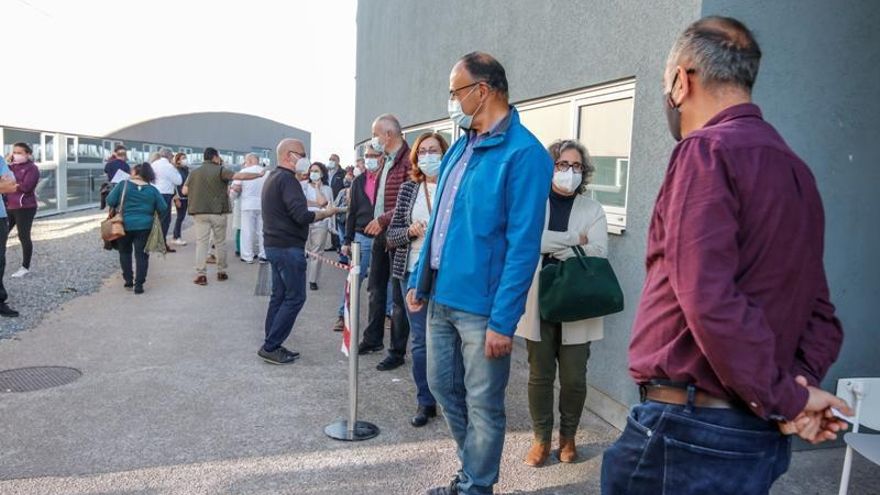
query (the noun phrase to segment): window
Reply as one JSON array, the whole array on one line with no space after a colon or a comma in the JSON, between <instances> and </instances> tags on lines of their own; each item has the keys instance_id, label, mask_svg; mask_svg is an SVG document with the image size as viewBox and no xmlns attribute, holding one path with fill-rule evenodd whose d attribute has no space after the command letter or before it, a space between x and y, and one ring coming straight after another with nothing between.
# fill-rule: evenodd
<instances>
[{"instance_id":1,"label":"window","mask_svg":"<svg viewBox=\"0 0 880 495\"><path fill-rule=\"evenodd\" d=\"M78 139L78 151L77 155L79 163L101 163L103 159L103 145L101 140L83 137Z\"/></svg>"},{"instance_id":2,"label":"window","mask_svg":"<svg viewBox=\"0 0 880 495\"><path fill-rule=\"evenodd\" d=\"M3 155L5 156L12 153L14 144L18 142L22 142L26 143L32 147L34 160L41 161L41 136L39 132L28 131L17 129L3 128Z\"/></svg>"},{"instance_id":3,"label":"window","mask_svg":"<svg viewBox=\"0 0 880 495\"><path fill-rule=\"evenodd\" d=\"M448 147L451 147L454 141L455 134L455 128L450 120L444 120L412 127L403 130L404 138L410 147L414 145L417 138L425 132L436 132L443 136L447 142ZM363 156L361 154L357 156Z\"/></svg>"},{"instance_id":4,"label":"window","mask_svg":"<svg viewBox=\"0 0 880 495\"><path fill-rule=\"evenodd\" d=\"M596 169L588 188L591 196L604 206L607 216L610 232L621 234L626 226L626 215L635 81L623 82L600 86L549 98L517 103L522 123L546 146L556 140L577 138L587 148Z\"/></svg>"},{"instance_id":5,"label":"window","mask_svg":"<svg viewBox=\"0 0 880 495\"><path fill-rule=\"evenodd\" d=\"M42 163L49 163L56 162L57 160L55 141L56 136L53 134L41 134L42 154Z\"/></svg>"},{"instance_id":6,"label":"window","mask_svg":"<svg viewBox=\"0 0 880 495\"><path fill-rule=\"evenodd\" d=\"M69 163L78 163L78 138L75 136L66 136L66 161Z\"/></svg>"}]
</instances>

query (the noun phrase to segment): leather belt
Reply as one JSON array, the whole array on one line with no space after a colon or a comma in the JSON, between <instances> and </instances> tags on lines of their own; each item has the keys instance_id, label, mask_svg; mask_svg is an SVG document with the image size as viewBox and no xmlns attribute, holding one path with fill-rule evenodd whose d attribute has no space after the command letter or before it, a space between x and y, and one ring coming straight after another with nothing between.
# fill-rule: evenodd
<instances>
[{"instance_id":1,"label":"leather belt","mask_svg":"<svg viewBox=\"0 0 880 495\"><path fill-rule=\"evenodd\" d=\"M643 400L675 405L686 405L688 402L688 390L680 388L662 385L646 384L640 386L640 394ZM702 391L696 390L694 394L693 405L696 407L719 409L738 409L739 406L728 400L715 397Z\"/></svg>"}]
</instances>

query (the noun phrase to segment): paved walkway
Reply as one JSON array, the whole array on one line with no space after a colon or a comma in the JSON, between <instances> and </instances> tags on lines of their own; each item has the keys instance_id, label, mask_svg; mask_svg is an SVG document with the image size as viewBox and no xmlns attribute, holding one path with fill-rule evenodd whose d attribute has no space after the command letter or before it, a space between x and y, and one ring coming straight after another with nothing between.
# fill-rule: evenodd
<instances>
[{"instance_id":1,"label":"paved walkway","mask_svg":"<svg viewBox=\"0 0 880 495\"><path fill-rule=\"evenodd\" d=\"M288 345L302 352L302 359L288 367L268 366L254 355L260 344L267 298L253 296L259 266L231 261L229 282L217 283L212 267L207 288L192 285L193 245L165 258L153 257L144 296L124 291L119 275L110 276L97 293L76 298L45 317L36 328L0 342L0 369L42 365L72 366L84 372L78 381L61 387L22 394L0 393L0 494L129 494L420 494L429 486L445 483L457 467L454 445L440 420L418 430L408 425L415 395L408 366L387 373L374 370L380 354L361 359L361 416L383 429L379 438L354 444L333 441L323 434L324 425L346 414L347 362L339 351L340 335L331 331L343 274L324 266L320 291L311 293ZM531 440L525 393L527 368L524 349L516 348L508 397L509 426L499 493L560 494L597 493L601 452L618 434L616 430L586 411L577 440L584 460L574 465L553 464L537 471L520 462ZM840 450L798 454L790 475L777 487L776 494L833 493L843 456ZM877 472L859 458L854 486L878 486Z\"/></svg>"}]
</instances>

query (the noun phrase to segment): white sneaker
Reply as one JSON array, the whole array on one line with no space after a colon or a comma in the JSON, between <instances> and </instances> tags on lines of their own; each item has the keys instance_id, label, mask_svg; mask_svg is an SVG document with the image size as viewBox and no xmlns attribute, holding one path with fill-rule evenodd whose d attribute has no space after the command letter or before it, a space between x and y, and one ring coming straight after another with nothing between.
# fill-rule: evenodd
<instances>
[{"instance_id":1,"label":"white sneaker","mask_svg":"<svg viewBox=\"0 0 880 495\"><path fill-rule=\"evenodd\" d=\"M187 244L187 242L182 239L174 239L173 242L173 244L180 246L186 246Z\"/></svg>"},{"instance_id":2,"label":"white sneaker","mask_svg":"<svg viewBox=\"0 0 880 495\"><path fill-rule=\"evenodd\" d=\"M30 272L27 268L21 267L21 268L10 276L13 278L22 278Z\"/></svg>"}]
</instances>

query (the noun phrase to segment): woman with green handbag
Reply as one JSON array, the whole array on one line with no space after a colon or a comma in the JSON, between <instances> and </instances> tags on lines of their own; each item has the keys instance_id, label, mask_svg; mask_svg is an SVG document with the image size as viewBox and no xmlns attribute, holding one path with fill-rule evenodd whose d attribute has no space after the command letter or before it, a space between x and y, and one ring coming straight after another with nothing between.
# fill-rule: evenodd
<instances>
[{"instance_id":1,"label":"woman with green handbag","mask_svg":"<svg viewBox=\"0 0 880 495\"><path fill-rule=\"evenodd\" d=\"M576 256L573 247L581 247L587 256L605 258L607 254L607 225L604 210L599 203L588 196L586 187L594 169L585 146L573 140L559 140L547 148L555 164L553 181L547 209L547 218L541 245L542 257L528 295L525 312L518 326L516 334L526 339L530 369L528 387L529 408L533 425L534 437L532 445L525 458L525 463L534 467L543 466L549 456L554 422L554 386L558 365L560 383L559 406L560 417L558 458L562 462L574 462L577 458L575 437L586 398L586 367L590 352L590 342L603 338L603 322L602 317L563 323L542 320L539 304L539 272L545 267Z\"/></svg>"}]
</instances>

